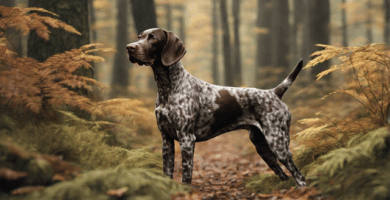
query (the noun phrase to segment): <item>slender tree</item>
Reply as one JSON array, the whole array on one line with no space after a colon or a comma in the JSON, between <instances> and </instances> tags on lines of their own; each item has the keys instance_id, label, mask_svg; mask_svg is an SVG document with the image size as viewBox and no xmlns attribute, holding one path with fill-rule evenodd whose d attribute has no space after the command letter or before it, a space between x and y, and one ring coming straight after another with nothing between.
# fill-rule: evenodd
<instances>
[{"instance_id":1,"label":"slender tree","mask_svg":"<svg viewBox=\"0 0 390 200\"><path fill-rule=\"evenodd\" d=\"M22 37L24 37L20 34L21 33L16 31L12 28L8 28L5 32L5 36L11 45L9 48L15 52L19 57L23 57L23 42ZM3 5L7 7L14 7L16 4L15 0L1 0L0 3L0 5Z\"/></svg>"},{"instance_id":2,"label":"slender tree","mask_svg":"<svg viewBox=\"0 0 390 200\"><path fill-rule=\"evenodd\" d=\"M272 9L271 11L272 5L272 0L258 0L258 6L256 26L257 34L257 48L256 65L257 67L256 80L260 80L269 74L262 74L258 73L265 70L262 70L267 67L271 66L271 53L270 49L272 45L271 44L271 36L270 31L272 22L271 20ZM266 86L263 81L256 81L255 85L262 88Z\"/></svg>"},{"instance_id":3,"label":"slender tree","mask_svg":"<svg viewBox=\"0 0 390 200\"><path fill-rule=\"evenodd\" d=\"M315 44L329 44L329 31L330 13L330 9L329 0L324 0L316 1L308 0L307 2L308 10L308 14L312 17L308 19L308 38L307 36L308 42L308 47L310 54L320 49L315 46ZM325 62L313 68L311 72L312 74L312 79L314 79L317 74L329 68L329 62ZM327 81L330 81L330 73L326 78Z\"/></svg>"},{"instance_id":4,"label":"slender tree","mask_svg":"<svg viewBox=\"0 0 390 200\"><path fill-rule=\"evenodd\" d=\"M173 25L172 14L172 6L170 2L169 2L165 4L166 14L166 29L170 31L174 31L173 30L172 27L173 29L172 23Z\"/></svg>"},{"instance_id":5,"label":"slender tree","mask_svg":"<svg viewBox=\"0 0 390 200\"><path fill-rule=\"evenodd\" d=\"M218 59L219 52L218 31L218 13L217 4L218 4L217 0L213 0L212 3L212 25L213 37L212 54L213 52L212 61L212 75L214 83L215 84L220 84L219 76L219 72Z\"/></svg>"},{"instance_id":6,"label":"slender tree","mask_svg":"<svg viewBox=\"0 0 390 200\"><path fill-rule=\"evenodd\" d=\"M137 32L139 34L143 31L150 28L157 28L157 20L155 6L154 0L131 0L132 4L132 8L133 16Z\"/></svg>"},{"instance_id":7,"label":"slender tree","mask_svg":"<svg viewBox=\"0 0 390 200\"><path fill-rule=\"evenodd\" d=\"M291 60L290 65L291 67L298 60L303 57L301 48L300 48L302 44L302 38L299 38L301 37L304 30L303 25L303 20L304 18L302 14L303 12L304 5L304 1L302 0L295 0L293 1L294 5L293 16L294 21L291 28L291 36L290 34L291 42L292 45L291 50L292 58L295 58Z\"/></svg>"},{"instance_id":8,"label":"slender tree","mask_svg":"<svg viewBox=\"0 0 390 200\"><path fill-rule=\"evenodd\" d=\"M347 29L347 21L346 4L346 0L342 0L341 12L342 22L342 44L344 47L348 47Z\"/></svg>"},{"instance_id":9,"label":"slender tree","mask_svg":"<svg viewBox=\"0 0 390 200\"><path fill-rule=\"evenodd\" d=\"M366 20L365 24L366 32L366 39L367 43L373 43L372 25L373 22L372 21L372 4L371 0L367 0L366 5Z\"/></svg>"},{"instance_id":10,"label":"slender tree","mask_svg":"<svg viewBox=\"0 0 390 200\"><path fill-rule=\"evenodd\" d=\"M139 34L145 30L151 28L157 28L157 19L155 5L154 0L130 0L132 4L132 11L135 24L136 28L137 34ZM148 84L149 88L154 91L157 91L157 86L153 76L152 75L149 79Z\"/></svg>"},{"instance_id":11,"label":"slender tree","mask_svg":"<svg viewBox=\"0 0 390 200\"><path fill-rule=\"evenodd\" d=\"M127 0L117 0L117 20L116 41L116 45L117 51L115 57L112 76L111 87L112 88L111 93L111 99L117 97L120 92L122 93L127 91L127 87L129 86L129 67L130 63L129 63L126 55L125 46L129 43L128 34L129 36L128 29L128 4Z\"/></svg>"},{"instance_id":12,"label":"slender tree","mask_svg":"<svg viewBox=\"0 0 390 200\"><path fill-rule=\"evenodd\" d=\"M220 0L220 4L221 20L223 36L223 58L225 70L225 85L230 86L234 86L234 78L233 74L234 70L232 66L231 53L230 35L228 19L226 0Z\"/></svg>"},{"instance_id":13,"label":"slender tree","mask_svg":"<svg viewBox=\"0 0 390 200\"><path fill-rule=\"evenodd\" d=\"M384 35L384 39L385 43L389 44L390 42L390 0L384 0L385 10L385 20Z\"/></svg>"},{"instance_id":14,"label":"slender tree","mask_svg":"<svg viewBox=\"0 0 390 200\"><path fill-rule=\"evenodd\" d=\"M289 63L288 57L289 49L289 21L288 23L289 12L288 3L284 0L272 0L273 5L272 10L273 10L272 17L271 35L272 47L272 66L276 68L280 69L279 77L275 83L270 84L275 85L287 75L289 71L288 69Z\"/></svg>"},{"instance_id":15,"label":"slender tree","mask_svg":"<svg viewBox=\"0 0 390 200\"><path fill-rule=\"evenodd\" d=\"M179 23L180 25L179 32L179 36L183 43L183 44L187 44L185 42L186 38L185 27L185 17L186 7L183 5L179 5L178 7L180 11L181 15L178 18Z\"/></svg>"},{"instance_id":16,"label":"slender tree","mask_svg":"<svg viewBox=\"0 0 390 200\"><path fill-rule=\"evenodd\" d=\"M240 0L233 0L233 13L232 11L234 22L234 46L233 50L234 60L233 64L234 72L234 86L241 86L242 84L242 75L241 71L242 66L241 62L241 54L240 35L240 31L239 33L240 27Z\"/></svg>"},{"instance_id":17,"label":"slender tree","mask_svg":"<svg viewBox=\"0 0 390 200\"><path fill-rule=\"evenodd\" d=\"M303 0L301 11L302 9L301 15L303 16L302 23L302 35L300 39L301 41L300 51L302 57L306 62L310 60L310 57L309 57L312 52L309 52L312 50L309 50L309 43L308 39L309 35L309 22L310 16L308 2L309 0ZM305 71L302 72L305 73Z\"/></svg>"}]
</instances>

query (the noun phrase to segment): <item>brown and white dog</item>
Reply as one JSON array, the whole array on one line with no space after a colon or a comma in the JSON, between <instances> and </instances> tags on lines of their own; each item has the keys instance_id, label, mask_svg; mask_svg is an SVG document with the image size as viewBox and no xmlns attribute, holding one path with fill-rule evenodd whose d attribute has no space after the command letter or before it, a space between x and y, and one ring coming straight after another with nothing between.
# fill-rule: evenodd
<instances>
[{"instance_id":1,"label":"brown and white dog","mask_svg":"<svg viewBox=\"0 0 390 200\"><path fill-rule=\"evenodd\" d=\"M284 93L293 82L302 68L302 59L288 77L279 85L273 89L265 90L254 88L229 87L214 85L203 81L189 74L183 67L180 61L186 52L185 48L181 40L174 33L161 29L154 28L146 30L139 35L138 41L127 45L129 60L140 65L147 65L152 67L158 88L158 94L155 111L158 127L161 132L163 140L162 152L164 173L172 178L174 166L174 140L178 141L181 149L183 170L182 181L191 184L195 143L201 141L205 141L227 132L239 129L248 129L250 138L258 153L275 173L283 180L287 180L288 176L283 171L277 162L278 159L291 173L299 187L306 186L305 178L294 164L292 158L292 154L289 148L289 132L291 115L286 104L281 99Z\"/></svg>"}]
</instances>

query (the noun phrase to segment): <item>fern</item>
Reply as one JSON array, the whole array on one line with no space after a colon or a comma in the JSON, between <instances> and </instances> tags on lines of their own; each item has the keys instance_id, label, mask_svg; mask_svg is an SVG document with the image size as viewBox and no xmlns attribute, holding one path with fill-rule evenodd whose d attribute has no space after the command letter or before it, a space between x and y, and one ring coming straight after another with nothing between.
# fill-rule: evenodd
<instances>
[{"instance_id":1,"label":"fern","mask_svg":"<svg viewBox=\"0 0 390 200\"><path fill-rule=\"evenodd\" d=\"M155 119L154 112L146 107L145 103L139 100L135 99L124 99L118 98L104 101L98 102L99 112L96 112L97 115L102 116L106 119L110 120L115 123L120 124L131 129L136 133L139 133L151 135L159 134L159 133Z\"/></svg>"},{"instance_id":2,"label":"fern","mask_svg":"<svg viewBox=\"0 0 390 200\"><path fill-rule=\"evenodd\" d=\"M356 47L338 47L327 45L316 45L325 48L312 54L314 59L308 62L305 68L312 67L327 60L337 58L341 61L316 76L318 81L328 74L333 73L343 73L345 77L346 82L336 90L324 96L322 99L325 99L336 94L346 95L360 104L364 114L360 114L360 118L356 113L349 117L348 116L338 119L334 117L328 117L321 113L317 113L315 118L304 119L299 122L309 125L309 128L296 134L296 141L298 142L300 155L304 155L306 151L313 151L313 160L317 157L326 153L333 149L344 147L351 136L364 132L365 133L379 126L385 126L387 123L387 115L390 98L389 87L389 72L390 60L388 48L382 44L372 44Z\"/></svg>"},{"instance_id":3,"label":"fern","mask_svg":"<svg viewBox=\"0 0 390 200\"><path fill-rule=\"evenodd\" d=\"M36 34L40 37L47 41L49 38L50 31L48 30L48 26L55 28L61 28L68 32L80 35L82 34L75 29L75 28L57 19L45 16L41 16L36 13L31 13L32 11L37 12L41 12L50 14L55 16L59 16L54 13L41 8L29 7L31 8L6 7L0 5L0 16L1 14L0 22L0 26L1 34L3 34L5 30L11 27L19 31L24 35L28 35L31 30L35 30Z\"/></svg>"},{"instance_id":4,"label":"fern","mask_svg":"<svg viewBox=\"0 0 390 200\"><path fill-rule=\"evenodd\" d=\"M338 90L329 95L340 93L348 95L357 101L383 126L386 124L387 119L387 108L390 100L389 83L389 70L390 64L389 49L383 44L370 44L358 47L336 47L328 45L316 45L325 48L324 50L318 51L312 54L315 58L309 62L305 68L314 66L320 63L335 57L339 57L341 64L335 65L317 75L317 81L328 74L338 71L345 72L345 75L351 80L345 84L345 87Z\"/></svg>"},{"instance_id":5,"label":"fern","mask_svg":"<svg viewBox=\"0 0 390 200\"><path fill-rule=\"evenodd\" d=\"M43 62L38 61L29 57L21 58L17 57L15 53L8 49L6 38L2 37L0 39L0 103L6 106L18 107L25 108L30 111L37 114L43 114L60 107L64 104L77 107L90 113L96 112L97 105L92 100L77 93L71 90L73 88L82 88L92 92L92 85L103 87L101 83L91 78L76 75L75 71L80 68L92 68L90 62L97 62L104 61L103 57L92 55L95 51L114 51L107 48L95 48L102 45L99 44L91 44L83 46L78 49L73 49L64 53L54 55ZM66 31L80 34L77 30L61 21L48 17L40 16L36 13L30 13L30 11L35 11L47 13L57 16L57 15L41 8L12 8L0 6L0 29L1 37L7 28L13 27L22 32L22 34L28 34L30 30L35 30L39 36L46 40L49 39L48 25L54 28L62 28Z\"/></svg>"}]
</instances>

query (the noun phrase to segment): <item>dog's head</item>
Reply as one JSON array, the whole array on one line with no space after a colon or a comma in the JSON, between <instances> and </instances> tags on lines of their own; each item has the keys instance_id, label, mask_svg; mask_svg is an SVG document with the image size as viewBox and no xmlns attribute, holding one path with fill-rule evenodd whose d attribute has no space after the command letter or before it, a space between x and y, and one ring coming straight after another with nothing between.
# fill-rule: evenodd
<instances>
[{"instance_id":1,"label":"dog's head","mask_svg":"<svg viewBox=\"0 0 390 200\"><path fill-rule=\"evenodd\" d=\"M139 64L140 65L149 65L160 64L160 63L164 66L170 66L174 64L180 60L185 54L186 50L182 42L176 35L171 32L162 29L155 28L151 29L148 29L142 32L138 37L138 41L127 45L127 49L128 55L130 62Z\"/></svg>"}]
</instances>

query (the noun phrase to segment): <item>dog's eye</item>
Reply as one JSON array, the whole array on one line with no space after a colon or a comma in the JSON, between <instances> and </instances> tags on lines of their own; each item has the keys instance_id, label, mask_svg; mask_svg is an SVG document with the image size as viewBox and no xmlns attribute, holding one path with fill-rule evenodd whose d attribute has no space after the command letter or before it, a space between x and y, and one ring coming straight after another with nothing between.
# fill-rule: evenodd
<instances>
[{"instance_id":1,"label":"dog's eye","mask_svg":"<svg viewBox=\"0 0 390 200\"><path fill-rule=\"evenodd\" d=\"M149 39L153 39L153 40L157 39L155 35L151 34L149 35Z\"/></svg>"},{"instance_id":2,"label":"dog's eye","mask_svg":"<svg viewBox=\"0 0 390 200\"><path fill-rule=\"evenodd\" d=\"M138 35L137 38L139 41L141 39L141 35Z\"/></svg>"}]
</instances>

